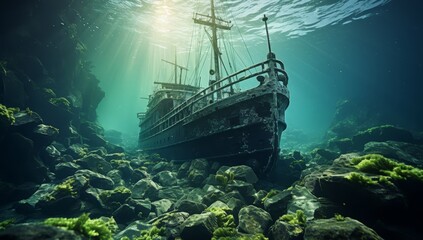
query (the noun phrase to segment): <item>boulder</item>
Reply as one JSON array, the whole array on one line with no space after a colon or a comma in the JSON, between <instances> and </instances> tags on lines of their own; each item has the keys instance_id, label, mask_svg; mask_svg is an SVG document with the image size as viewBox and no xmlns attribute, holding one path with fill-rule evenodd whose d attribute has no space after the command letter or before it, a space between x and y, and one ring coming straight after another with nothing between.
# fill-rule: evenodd
<instances>
[{"instance_id":1,"label":"boulder","mask_svg":"<svg viewBox=\"0 0 423 240\"><path fill-rule=\"evenodd\" d=\"M251 184L255 184L258 180L258 179L255 173L251 167L244 165L240 165L238 166L234 166L230 167L224 171L228 175L231 171L234 175L234 179L243 181Z\"/></svg>"},{"instance_id":2,"label":"boulder","mask_svg":"<svg viewBox=\"0 0 423 240\"><path fill-rule=\"evenodd\" d=\"M182 212L186 212L190 214L198 214L204 211L204 210L207 206L205 204L198 202L197 202L190 200L185 199L177 203L178 204L176 207L177 210Z\"/></svg>"},{"instance_id":3,"label":"boulder","mask_svg":"<svg viewBox=\"0 0 423 240\"><path fill-rule=\"evenodd\" d=\"M52 143L58 135L60 130L56 128L48 125L42 124L38 124L33 130L31 135L30 136L31 138L36 144L40 149L44 148Z\"/></svg>"},{"instance_id":4,"label":"boulder","mask_svg":"<svg viewBox=\"0 0 423 240\"><path fill-rule=\"evenodd\" d=\"M244 207L240 210L238 218L239 220L238 231L251 234L260 233L266 234L272 222L272 218L270 214L264 210L252 205Z\"/></svg>"},{"instance_id":5,"label":"boulder","mask_svg":"<svg viewBox=\"0 0 423 240\"><path fill-rule=\"evenodd\" d=\"M15 131L23 133L27 133L33 130L38 125L43 123L43 121L39 115L35 112L28 110L26 111L20 111L13 114L13 116L15 120L12 125Z\"/></svg>"},{"instance_id":6,"label":"boulder","mask_svg":"<svg viewBox=\"0 0 423 240\"><path fill-rule=\"evenodd\" d=\"M391 125L384 125L371 128L364 131L361 131L357 134L353 136L352 140L354 145L356 149L361 150L366 143L374 141L378 142L391 141L395 141L411 143L415 142L414 138L410 132L404 129L398 128Z\"/></svg>"},{"instance_id":7,"label":"boulder","mask_svg":"<svg viewBox=\"0 0 423 240\"><path fill-rule=\"evenodd\" d=\"M181 232L184 225L185 219L186 221L189 216L189 214L185 212L168 212L154 219L154 224L159 228L165 229L164 230L165 239L176 239L180 238Z\"/></svg>"},{"instance_id":8,"label":"boulder","mask_svg":"<svg viewBox=\"0 0 423 240\"><path fill-rule=\"evenodd\" d=\"M423 169L423 146L421 145L409 143L393 141L387 141L385 142L369 142L364 145L364 153L369 154L373 153L380 154L386 157L395 159L406 164L412 165Z\"/></svg>"},{"instance_id":9,"label":"boulder","mask_svg":"<svg viewBox=\"0 0 423 240\"><path fill-rule=\"evenodd\" d=\"M231 191L238 191L242 196L248 203L252 203L254 200L254 195L256 192L254 186L250 183L245 182L240 180L232 180L226 187L226 191L230 192Z\"/></svg>"},{"instance_id":10,"label":"boulder","mask_svg":"<svg viewBox=\"0 0 423 240\"><path fill-rule=\"evenodd\" d=\"M36 204L42 199L47 197L54 189L55 185L53 184L41 184L35 192L29 198L25 199L19 201L15 206L17 212L22 214L35 211L36 207Z\"/></svg>"},{"instance_id":11,"label":"boulder","mask_svg":"<svg viewBox=\"0 0 423 240\"><path fill-rule=\"evenodd\" d=\"M66 230L61 228L38 223L23 223L25 224L20 224L12 226L1 232L0 233L0 239L4 239L27 240L40 240L38 239L51 240L57 239L66 240L82 240L83 238L79 235L72 231Z\"/></svg>"},{"instance_id":12,"label":"boulder","mask_svg":"<svg viewBox=\"0 0 423 240\"><path fill-rule=\"evenodd\" d=\"M134 211L134 207L131 206L127 204L123 204L112 213L113 218L115 219L117 223L127 223L134 220L137 216L136 212Z\"/></svg>"},{"instance_id":13,"label":"boulder","mask_svg":"<svg viewBox=\"0 0 423 240\"><path fill-rule=\"evenodd\" d=\"M87 155L82 158L75 160L75 163L79 165L83 168L106 175L112 168L111 164L104 159L104 158L96 154L90 154L88 155Z\"/></svg>"},{"instance_id":14,"label":"boulder","mask_svg":"<svg viewBox=\"0 0 423 240\"><path fill-rule=\"evenodd\" d=\"M200 186L207 177L208 175L208 170L209 164L207 160L205 159L194 159L191 163L188 173L188 178L193 186Z\"/></svg>"},{"instance_id":15,"label":"boulder","mask_svg":"<svg viewBox=\"0 0 423 240\"><path fill-rule=\"evenodd\" d=\"M336 240L340 239L361 240L383 240L375 231L356 220L347 217L343 220L339 221L334 218L328 219L320 219L312 221L306 226L304 236L304 240Z\"/></svg>"},{"instance_id":16,"label":"boulder","mask_svg":"<svg viewBox=\"0 0 423 240\"><path fill-rule=\"evenodd\" d=\"M28 198L37 191L39 185L32 183L25 183L17 185L0 181L0 191L2 196L0 199L0 205L17 201L19 200Z\"/></svg>"},{"instance_id":17,"label":"boulder","mask_svg":"<svg viewBox=\"0 0 423 240\"><path fill-rule=\"evenodd\" d=\"M114 170L118 170L120 172L123 179L127 180L131 179L132 175L134 171L131 165L130 166L130 161L126 160L111 160L110 162Z\"/></svg>"},{"instance_id":18,"label":"boulder","mask_svg":"<svg viewBox=\"0 0 423 240\"><path fill-rule=\"evenodd\" d=\"M184 240L211 239L213 235L213 231L218 227L216 215L210 212L200 214L195 214L188 217L183 224L183 228L180 235Z\"/></svg>"},{"instance_id":19,"label":"boulder","mask_svg":"<svg viewBox=\"0 0 423 240\"><path fill-rule=\"evenodd\" d=\"M288 205L292 198L292 194L290 190L285 190L271 197L267 198L264 202L264 209L268 212L269 212L273 219L277 219L281 216L285 214L287 211Z\"/></svg>"},{"instance_id":20,"label":"boulder","mask_svg":"<svg viewBox=\"0 0 423 240\"><path fill-rule=\"evenodd\" d=\"M183 188L179 186L173 186L171 187L164 187L159 189L158 192L158 198L162 198L160 199L166 198L176 201L182 198L183 195L184 197L185 192Z\"/></svg>"},{"instance_id":21,"label":"boulder","mask_svg":"<svg viewBox=\"0 0 423 240\"><path fill-rule=\"evenodd\" d=\"M303 230L299 227L295 225L279 220L278 220L270 227L268 236L270 240L301 240L303 235Z\"/></svg>"},{"instance_id":22,"label":"boulder","mask_svg":"<svg viewBox=\"0 0 423 240\"><path fill-rule=\"evenodd\" d=\"M155 212L157 216L159 216L171 210L172 210L173 206L173 202L171 200L167 199L162 199L155 201L151 203Z\"/></svg>"},{"instance_id":23,"label":"boulder","mask_svg":"<svg viewBox=\"0 0 423 240\"><path fill-rule=\"evenodd\" d=\"M147 217L150 212L152 208L152 205L150 200L146 199L137 199L129 198L127 201L127 203L131 206L133 206L136 213L142 213L140 214L142 215L138 214L139 216L144 218Z\"/></svg>"},{"instance_id":24,"label":"boulder","mask_svg":"<svg viewBox=\"0 0 423 240\"><path fill-rule=\"evenodd\" d=\"M55 173L57 178L62 179L72 175L76 173L80 168L80 166L79 165L72 162L62 162L64 163L60 163L55 166Z\"/></svg>"},{"instance_id":25,"label":"boulder","mask_svg":"<svg viewBox=\"0 0 423 240\"><path fill-rule=\"evenodd\" d=\"M114 183L112 179L103 175L89 170L84 169L82 170L78 170L74 175L76 180L79 181L87 181L90 186L97 188L103 189L110 190L114 188Z\"/></svg>"},{"instance_id":26,"label":"boulder","mask_svg":"<svg viewBox=\"0 0 423 240\"><path fill-rule=\"evenodd\" d=\"M140 236L140 233L141 231L150 229L152 226L152 224L146 223L143 221L136 220L127 226L126 227L126 228L119 232L114 236L114 239L121 239L125 237L129 238L130 239L135 239L135 238Z\"/></svg>"},{"instance_id":27,"label":"boulder","mask_svg":"<svg viewBox=\"0 0 423 240\"><path fill-rule=\"evenodd\" d=\"M132 197L135 198L148 198L151 200L156 200L158 195L158 191L162 187L156 183L152 180L148 179L142 179L135 183L132 189Z\"/></svg>"},{"instance_id":28,"label":"boulder","mask_svg":"<svg viewBox=\"0 0 423 240\"><path fill-rule=\"evenodd\" d=\"M157 182L162 186L174 186L177 181L177 175L175 172L171 172L171 171L166 170L158 173L157 173L153 179L153 180Z\"/></svg>"},{"instance_id":29,"label":"boulder","mask_svg":"<svg viewBox=\"0 0 423 240\"><path fill-rule=\"evenodd\" d=\"M49 178L48 175L48 171L44 164L35 157L36 152L33 141L19 133L12 133L4 136L0 141L0 151L2 155L2 159L0 167L0 180L7 182L18 184L26 182L31 182L40 183Z\"/></svg>"}]
</instances>

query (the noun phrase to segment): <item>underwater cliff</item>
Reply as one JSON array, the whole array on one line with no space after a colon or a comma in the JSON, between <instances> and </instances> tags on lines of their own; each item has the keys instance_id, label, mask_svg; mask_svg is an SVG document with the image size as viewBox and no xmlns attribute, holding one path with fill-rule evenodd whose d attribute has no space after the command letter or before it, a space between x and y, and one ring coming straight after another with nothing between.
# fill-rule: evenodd
<instances>
[{"instance_id":1,"label":"underwater cliff","mask_svg":"<svg viewBox=\"0 0 423 240\"><path fill-rule=\"evenodd\" d=\"M397 125L373 108L351 100L339 101L323 137L309 139L303 131L287 128L279 158L271 174L264 176L256 174L250 166L196 159L180 162L165 159L156 154L148 154L125 144L125 137L118 131L104 128L98 121L97 110L101 101L108 97L94 71L95 65L88 53L97 46L92 42L86 43L81 36L87 34L86 25L97 1L71 0L24 0L20 1L2 1L0 5L0 239L136 239L140 240L159 239L256 239L292 240L301 239L420 239L423 234L421 219L423 211L423 133L416 130Z\"/></svg>"}]
</instances>

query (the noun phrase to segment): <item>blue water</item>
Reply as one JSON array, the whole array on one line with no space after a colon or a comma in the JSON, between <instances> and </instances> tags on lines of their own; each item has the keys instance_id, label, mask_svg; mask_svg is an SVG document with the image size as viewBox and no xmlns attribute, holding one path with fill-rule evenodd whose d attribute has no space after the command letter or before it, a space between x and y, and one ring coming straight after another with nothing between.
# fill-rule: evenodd
<instances>
[{"instance_id":1,"label":"blue water","mask_svg":"<svg viewBox=\"0 0 423 240\"><path fill-rule=\"evenodd\" d=\"M268 16L273 51L283 60L290 78L291 103L286 113L288 130L297 130L312 138L323 137L332 121L338 101L348 99L365 108L371 108L377 114L383 116L384 122L393 124L415 131L422 131L423 114L422 99L423 86L422 7L418 1L383 0L363 1L355 0L333 1L248 1L235 0L217 4L217 12L223 18L232 20L235 25L230 33L245 61L249 62L248 50L254 62L264 60L267 52L261 18L264 13ZM136 137L138 130L137 112L145 111L147 102L139 97L147 97L154 90L153 81L160 79L168 80L171 70L160 59L173 60L176 51L181 64L188 65L188 53L193 29L192 16L193 12L208 13L208 1L121 1L111 0L103 4L97 4L97 8L87 18L87 30L82 37L89 47L95 73L106 94L97 111L100 123L107 129L114 129ZM243 39L249 50L244 49Z\"/></svg>"}]
</instances>

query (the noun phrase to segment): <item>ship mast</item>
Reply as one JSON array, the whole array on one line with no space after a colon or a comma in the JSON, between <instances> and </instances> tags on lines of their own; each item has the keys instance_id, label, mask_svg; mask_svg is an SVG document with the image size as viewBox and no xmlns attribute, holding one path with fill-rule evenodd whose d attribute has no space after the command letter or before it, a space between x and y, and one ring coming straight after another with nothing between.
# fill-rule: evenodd
<instances>
[{"instance_id":1,"label":"ship mast","mask_svg":"<svg viewBox=\"0 0 423 240\"><path fill-rule=\"evenodd\" d=\"M177 57L176 50L175 48L175 62L173 62L162 59L162 61L172 65L174 66L174 80L175 84L178 84L177 78L178 78L177 74L178 72L178 68L180 69L179 74L179 84L182 84L182 72L183 70L188 71L188 69L180 65L178 65L177 61Z\"/></svg>"},{"instance_id":2,"label":"ship mast","mask_svg":"<svg viewBox=\"0 0 423 240\"><path fill-rule=\"evenodd\" d=\"M195 23L211 27L212 32L212 36L211 38L214 55L214 70L210 70L210 74L215 76L215 81L220 81L220 66L219 62L220 56L220 52L218 46L217 29L229 30L231 29L230 22L217 17L216 18L215 11L214 0L211 0L211 16L196 13L193 19ZM221 94L220 90L217 94L217 98L219 99L221 98ZM221 87L219 83L215 86L218 88Z\"/></svg>"}]
</instances>

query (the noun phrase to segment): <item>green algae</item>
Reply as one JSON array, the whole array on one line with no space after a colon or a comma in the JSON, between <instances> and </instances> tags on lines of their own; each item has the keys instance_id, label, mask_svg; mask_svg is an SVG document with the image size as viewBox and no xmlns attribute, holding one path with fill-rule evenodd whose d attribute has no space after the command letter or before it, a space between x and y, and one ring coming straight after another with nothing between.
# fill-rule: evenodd
<instances>
[{"instance_id":1,"label":"green algae","mask_svg":"<svg viewBox=\"0 0 423 240\"><path fill-rule=\"evenodd\" d=\"M88 214L86 213L77 218L49 218L44 221L44 224L53 226L60 227L67 230L71 230L78 234L82 235L88 239L99 240L109 240L113 239L111 234L117 229L117 225L113 218L109 218L108 221L101 219L90 219Z\"/></svg>"}]
</instances>

